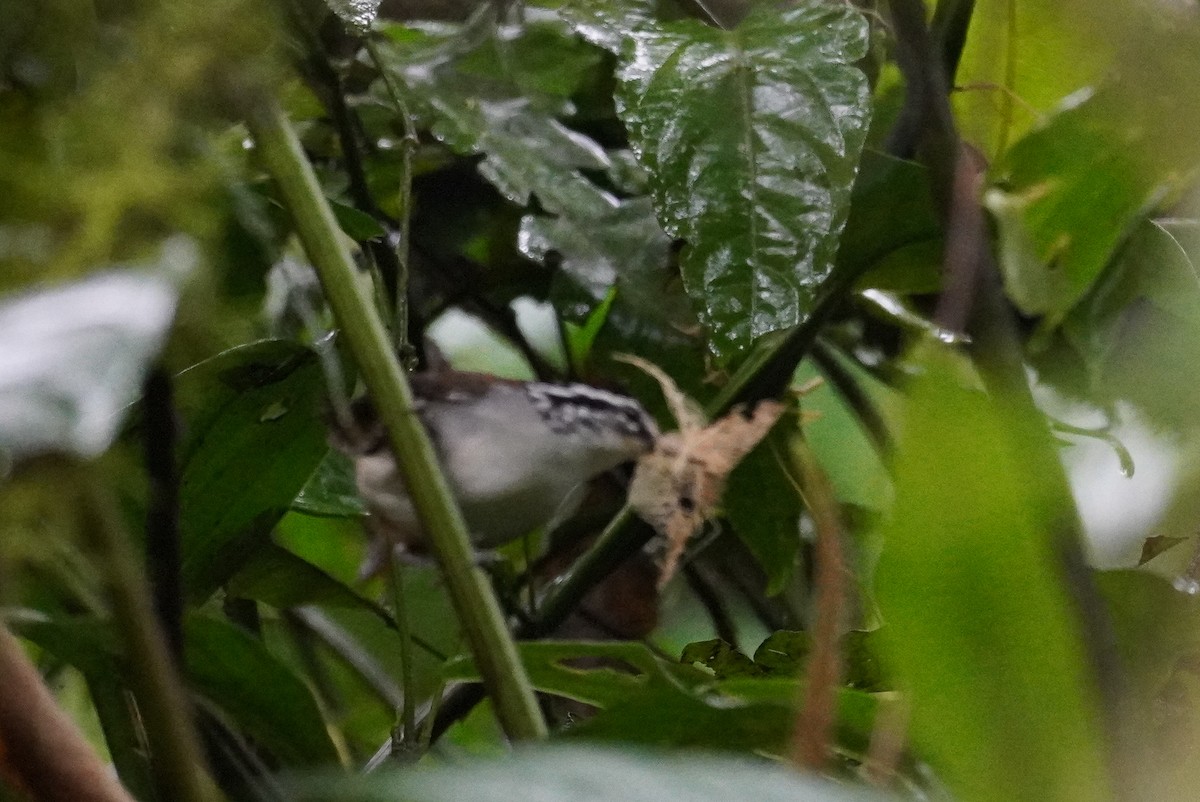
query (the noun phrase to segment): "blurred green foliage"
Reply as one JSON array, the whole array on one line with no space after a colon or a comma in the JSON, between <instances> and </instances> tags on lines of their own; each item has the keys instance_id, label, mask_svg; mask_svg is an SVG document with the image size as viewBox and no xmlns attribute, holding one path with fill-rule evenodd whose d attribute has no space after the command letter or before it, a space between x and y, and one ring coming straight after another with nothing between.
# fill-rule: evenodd
<instances>
[{"instance_id":1,"label":"blurred green foliage","mask_svg":"<svg viewBox=\"0 0 1200 802\"><path fill-rule=\"evenodd\" d=\"M376 3L0 2L0 588L0 618L25 640L47 679L64 678L59 697L138 799L154 799L144 717L111 595L113 579L89 535L80 470L108 489L160 595L182 602L179 662L214 778L230 799L656 798L1191 799L1200 729L1196 439L1200 298L1196 59L1200 23L1189 5L1169 2L937 2L934 32L955 57L950 100L963 141L983 155L988 248L999 263L1017 373L1080 408L1147 421L1177 448L1182 464L1162 524L1134 527L1125 537L1171 545L1148 568L1178 562L1176 585L1146 571L1097 572L1087 567L1073 500L1036 454L1046 415L989 383L992 342L936 339L945 227L926 166L884 151L905 92L884 3L720 3L721 28L693 2L490 3L435 23L376 17ZM285 104L358 265L389 318L406 256L409 339L426 356L436 332L466 315L488 330L520 374L625 386L669 425L657 386L610 357L628 351L652 359L702 403L813 320L818 344L785 369L804 390L791 413L731 476L719 519L688 550L685 575L658 595L648 561L598 591L548 640L521 643L521 655L551 714L554 744L493 763L453 760L504 749L487 707L454 710L476 673L434 566L406 568L402 589L356 577L366 542L349 464L326 447L324 418L356 374L325 334L336 327L242 121L269 96ZM828 477L844 530L835 714L824 780L775 770L792 752L797 712L811 684L819 608L812 492L798 479L797 439ZM516 627L536 622L554 577L609 519L621 493L599 487L580 516L546 541L551 558L514 546L490 564L499 596ZM391 739L404 696L416 701L420 726L400 743L398 765L350 780ZM158 552L164 484L178 491L179 556ZM538 343L516 300L548 307L559 344ZM149 370L168 376L175 396L167 412L138 397ZM165 415L178 438L164 468L153 460L152 425ZM501 365L497 351L447 349L462 364ZM860 789L884 761L893 775L886 791ZM971 13L958 44L936 24ZM402 669L401 614L412 637L411 671ZM658 648L702 631L680 654ZM156 287L159 314L138 301Z\"/></svg>"}]
</instances>

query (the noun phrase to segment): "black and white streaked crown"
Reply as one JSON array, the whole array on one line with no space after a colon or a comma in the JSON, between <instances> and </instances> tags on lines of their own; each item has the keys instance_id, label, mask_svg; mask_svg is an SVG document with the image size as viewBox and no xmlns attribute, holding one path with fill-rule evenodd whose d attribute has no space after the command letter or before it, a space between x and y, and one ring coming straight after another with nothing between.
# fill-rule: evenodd
<instances>
[{"instance_id":1,"label":"black and white streaked crown","mask_svg":"<svg viewBox=\"0 0 1200 802\"><path fill-rule=\"evenodd\" d=\"M638 401L633 398L584 384L557 384L532 382L525 385L530 403L555 433L569 434L581 431L601 432L607 430L615 430L628 436L640 439L650 446L659 435L656 424Z\"/></svg>"}]
</instances>

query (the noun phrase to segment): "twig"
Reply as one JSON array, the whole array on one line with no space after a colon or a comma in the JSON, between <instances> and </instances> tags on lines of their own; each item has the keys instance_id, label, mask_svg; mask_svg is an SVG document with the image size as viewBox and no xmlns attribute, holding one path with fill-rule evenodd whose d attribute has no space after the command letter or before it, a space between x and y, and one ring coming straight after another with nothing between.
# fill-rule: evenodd
<instances>
[{"instance_id":1,"label":"twig","mask_svg":"<svg viewBox=\"0 0 1200 802\"><path fill-rule=\"evenodd\" d=\"M337 225L297 137L277 103L268 102L247 120L261 158L279 187L308 256L317 271L331 307L388 432L390 444L432 546L472 652L493 702L497 717L507 736L517 740L544 738L547 729L527 675L489 582L477 565L463 519L437 461L428 436L415 414L413 393L393 353L383 323L356 277L353 262L339 239Z\"/></svg>"},{"instance_id":2,"label":"twig","mask_svg":"<svg viewBox=\"0 0 1200 802\"><path fill-rule=\"evenodd\" d=\"M154 615L146 580L135 557L112 493L96 470L79 468L74 479L81 489L84 530L108 575L113 610L112 616L124 639L128 660L135 670L130 673L130 683L139 702L139 710L152 750L151 767L158 797L183 802L206 802L220 798L205 772L198 741L189 713L190 705L175 671L164 636Z\"/></svg>"},{"instance_id":3,"label":"twig","mask_svg":"<svg viewBox=\"0 0 1200 802\"><path fill-rule=\"evenodd\" d=\"M401 744L405 747L411 747L416 739L416 707L414 673L414 659L408 608L404 592L403 574L406 568L395 549L390 549L390 560L389 571L393 601L393 614L398 626L402 688L402 700L398 728L402 737Z\"/></svg>"},{"instance_id":4,"label":"twig","mask_svg":"<svg viewBox=\"0 0 1200 802\"><path fill-rule=\"evenodd\" d=\"M42 802L73 800L80 802L135 802L95 753L69 716L61 709L18 643L6 627L0 625L0 710L0 781L23 793L20 797Z\"/></svg>"},{"instance_id":5,"label":"twig","mask_svg":"<svg viewBox=\"0 0 1200 802\"><path fill-rule=\"evenodd\" d=\"M695 563L691 562L683 565L683 575L689 587L706 611L718 637L736 648L739 644L736 624L726 608L712 581Z\"/></svg>"},{"instance_id":6,"label":"twig","mask_svg":"<svg viewBox=\"0 0 1200 802\"><path fill-rule=\"evenodd\" d=\"M369 55L379 72L401 122L404 135L400 143L401 155L401 175L398 193L400 219L396 246L397 272L393 303L394 309L393 333L398 353L405 354L412 349L408 339L409 324L408 305L410 226L412 207L412 155L419 142L412 113L392 74L387 70L372 37L369 33L365 40L365 46Z\"/></svg>"},{"instance_id":7,"label":"twig","mask_svg":"<svg viewBox=\"0 0 1200 802\"><path fill-rule=\"evenodd\" d=\"M866 757L861 766L867 781L876 786L885 788L891 785L897 774L899 765L904 753L910 713L908 702L903 698L898 698L886 704L881 701L871 735Z\"/></svg>"},{"instance_id":8,"label":"twig","mask_svg":"<svg viewBox=\"0 0 1200 802\"><path fill-rule=\"evenodd\" d=\"M847 584L848 571L843 548L841 514L831 483L805 443L798 437L792 441L793 464L800 470L802 497L815 524L815 622L812 633L812 648L807 666L803 702L798 713L790 751L792 760L799 766L820 771L828 761L836 716L838 691L843 674L839 635L846 613L848 595Z\"/></svg>"},{"instance_id":9,"label":"twig","mask_svg":"<svg viewBox=\"0 0 1200 802\"><path fill-rule=\"evenodd\" d=\"M870 439L881 454L885 455L890 453L893 445L891 434L887 424L875 403L863 389L855 378L843 364L835 346L819 337L814 343L811 354L813 361L843 400L853 411Z\"/></svg>"},{"instance_id":10,"label":"twig","mask_svg":"<svg viewBox=\"0 0 1200 802\"><path fill-rule=\"evenodd\" d=\"M144 383L143 410L143 451L149 483L149 499L146 517L146 559L156 615L162 627L176 665L181 664L183 649L182 619L184 606L182 586L181 539L179 524L179 479L176 461L176 446L178 434L171 379L161 366L153 369Z\"/></svg>"}]
</instances>

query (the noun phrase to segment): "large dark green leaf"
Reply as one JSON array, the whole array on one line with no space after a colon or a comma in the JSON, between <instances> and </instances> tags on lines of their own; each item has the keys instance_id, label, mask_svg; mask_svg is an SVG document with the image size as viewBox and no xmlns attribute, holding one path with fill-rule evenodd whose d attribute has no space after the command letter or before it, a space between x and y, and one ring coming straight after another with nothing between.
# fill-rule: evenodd
<instances>
[{"instance_id":1,"label":"large dark green leaf","mask_svg":"<svg viewBox=\"0 0 1200 802\"><path fill-rule=\"evenodd\" d=\"M765 4L758 7L733 31L723 31L691 20L623 29L619 11L610 12L610 29L622 30L619 107L633 146L649 173L658 216L668 233L689 242L683 258L684 282L710 328L712 349L725 358L747 348L755 337L802 321L820 285L832 267L869 115L869 91L865 76L851 63L866 54L866 21L848 5L807 2L780 12Z\"/></svg>"},{"instance_id":2,"label":"large dark green leaf","mask_svg":"<svg viewBox=\"0 0 1200 802\"><path fill-rule=\"evenodd\" d=\"M229 622L194 614L187 620L185 628L185 659L188 676L194 688L217 705L258 742L270 750L284 763L296 766L310 766L336 763L337 756L315 701L306 685L287 666L272 655L260 641Z\"/></svg>"},{"instance_id":3,"label":"large dark green leaf","mask_svg":"<svg viewBox=\"0 0 1200 802\"><path fill-rule=\"evenodd\" d=\"M480 761L422 771L382 772L350 779L311 780L297 787L295 799L312 802L353 799L363 802L511 802L518 799L557 800L583 802L727 802L731 799L752 799L758 802L862 802L892 798L867 789L806 776L782 766L725 757L636 753L596 747L555 745L527 748L500 760Z\"/></svg>"},{"instance_id":4,"label":"large dark green leaf","mask_svg":"<svg viewBox=\"0 0 1200 802\"><path fill-rule=\"evenodd\" d=\"M961 386L946 352L931 344L920 361L921 376L911 387L895 469L895 505L883 529L884 546L876 574L876 598L884 625L878 633L882 654L898 685L911 692L913 737L916 745L960 798L974 800L1098 800L1111 799L1095 682L1088 670L1075 604L1064 584L1054 543L1055 529L1044 508L1010 433L1013 428L992 399Z\"/></svg>"},{"instance_id":5,"label":"large dark green leaf","mask_svg":"<svg viewBox=\"0 0 1200 802\"><path fill-rule=\"evenodd\" d=\"M181 529L183 540L183 572L188 593L196 598L206 597L262 544L314 471L327 450L320 414L325 385L316 354L304 347L280 341L265 341L232 349L180 375L181 396L202 400L198 409L184 411L191 428L185 445L181 489Z\"/></svg>"},{"instance_id":6,"label":"large dark green leaf","mask_svg":"<svg viewBox=\"0 0 1200 802\"><path fill-rule=\"evenodd\" d=\"M149 269L105 272L74 283L7 298L0 305L0 459L0 464L49 451L93 457L106 449L119 430L127 407L138 397L145 370L158 353L174 319L179 280L196 259L192 244L181 239L168 241Z\"/></svg>"},{"instance_id":7,"label":"large dark green leaf","mask_svg":"<svg viewBox=\"0 0 1200 802\"><path fill-rule=\"evenodd\" d=\"M579 170L606 170L611 164L603 148L587 137L564 126L556 117L567 111L563 93L577 84L574 80L562 83L564 75L582 76L598 62L596 50L571 38L560 21L537 14L523 27L498 26L490 6L476 14L462 27L430 28L422 33L390 26L389 52L392 68L432 133L461 155L483 155L477 169L509 200L526 206L534 195L543 208L555 214L568 213L582 217L604 213L616 207L616 199L589 181Z\"/></svg>"}]
</instances>

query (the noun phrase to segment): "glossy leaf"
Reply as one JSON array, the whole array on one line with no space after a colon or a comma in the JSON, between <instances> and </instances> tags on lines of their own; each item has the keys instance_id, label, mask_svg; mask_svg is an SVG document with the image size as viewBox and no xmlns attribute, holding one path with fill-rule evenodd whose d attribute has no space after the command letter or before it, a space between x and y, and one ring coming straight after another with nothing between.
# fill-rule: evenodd
<instances>
[{"instance_id":1,"label":"glossy leaf","mask_svg":"<svg viewBox=\"0 0 1200 802\"><path fill-rule=\"evenodd\" d=\"M146 369L158 353L174 320L179 282L191 268L196 257L192 243L182 238L166 242L155 262L132 269L100 273L74 283L0 299L0 464L51 451L93 457L107 448L118 433L129 405L138 398Z\"/></svg>"},{"instance_id":2,"label":"glossy leaf","mask_svg":"<svg viewBox=\"0 0 1200 802\"><path fill-rule=\"evenodd\" d=\"M331 449L292 503L293 510L316 516L359 518L366 514L366 507L357 493L352 462L341 452Z\"/></svg>"},{"instance_id":3,"label":"glossy leaf","mask_svg":"<svg viewBox=\"0 0 1200 802\"><path fill-rule=\"evenodd\" d=\"M320 713L309 689L288 667L272 655L260 641L229 622L194 614L185 624L185 660L189 679L195 688L230 716L253 738L287 764L301 766L336 763L337 756Z\"/></svg>"},{"instance_id":4,"label":"glossy leaf","mask_svg":"<svg viewBox=\"0 0 1200 802\"><path fill-rule=\"evenodd\" d=\"M575 317L582 317L614 287L618 287L621 298L630 300L637 311L650 316L662 315L663 285L666 281L670 242L655 218L648 198L633 198L593 218L527 216L521 222L518 244L522 254L540 263L553 256L555 262L591 303L581 309L563 310ZM658 277L657 287L645 286Z\"/></svg>"},{"instance_id":5,"label":"glossy leaf","mask_svg":"<svg viewBox=\"0 0 1200 802\"><path fill-rule=\"evenodd\" d=\"M760 5L733 31L722 31L692 20L626 30L621 51L619 113L629 132L631 144L652 177L651 186L659 218L668 234L688 241L682 262L685 287L702 311L714 352L726 359L747 348L756 337L802 321L820 285L831 271L870 112L867 79L852 63L865 54L867 26L861 15L847 5L807 2L781 12Z\"/></svg>"},{"instance_id":6,"label":"glossy leaf","mask_svg":"<svg viewBox=\"0 0 1200 802\"><path fill-rule=\"evenodd\" d=\"M606 170L610 161L603 148L591 139L562 125L556 117L563 108L561 77L568 70L584 72L596 63L596 52L560 36L550 37L562 51L555 71L547 69L546 54L521 43L527 36L544 36L562 24L545 19L520 29L497 25L490 8L478 12L460 29L435 29L417 36L394 27L390 51L396 75L434 134L461 155L482 155L477 170L509 200L524 207L535 197L548 212L586 217L616 208L617 200L587 179L580 170Z\"/></svg>"},{"instance_id":7,"label":"glossy leaf","mask_svg":"<svg viewBox=\"0 0 1200 802\"><path fill-rule=\"evenodd\" d=\"M181 523L184 583L193 599L206 597L263 543L328 451L321 416L325 381L315 353L303 347L279 341L264 341L232 349L180 375L181 395L206 399L189 417L191 435L183 447L184 463L181 480Z\"/></svg>"},{"instance_id":8,"label":"glossy leaf","mask_svg":"<svg viewBox=\"0 0 1200 802\"><path fill-rule=\"evenodd\" d=\"M369 31L373 22L378 14L381 0L325 0L326 6L338 16L348 29L360 35L365 34Z\"/></svg>"},{"instance_id":9,"label":"glossy leaf","mask_svg":"<svg viewBox=\"0 0 1200 802\"><path fill-rule=\"evenodd\" d=\"M300 783L294 798L308 802L354 799L375 802L448 802L467 799L477 802L510 802L515 799L566 800L577 802L727 802L732 798L746 798L766 802L866 802L891 798L874 791L803 775L782 766L727 757L674 755L634 752L599 747L554 745L526 748L503 758L419 771L378 773L354 778Z\"/></svg>"},{"instance_id":10,"label":"glossy leaf","mask_svg":"<svg viewBox=\"0 0 1200 802\"><path fill-rule=\"evenodd\" d=\"M876 598L884 625L879 634L881 651L899 686L911 692L913 737L919 749L960 798L975 800L1030 798L1062 800L1111 799L1105 764L1105 749L1094 681L1087 666L1076 606L1064 584L1052 538L1057 536L1031 484L997 401L960 385L948 353L929 345L920 358L921 377L912 383L900 431L904 432L895 463L895 504L883 529L884 548L876 572Z\"/></svg>"}]
</instances>

